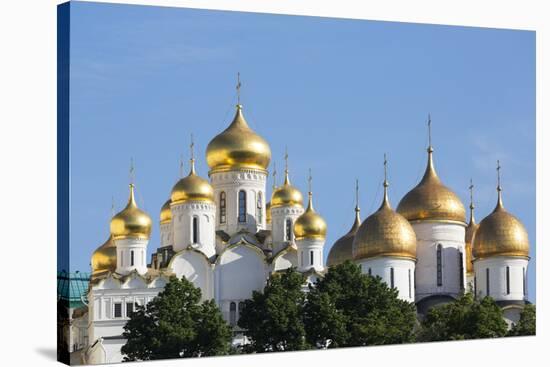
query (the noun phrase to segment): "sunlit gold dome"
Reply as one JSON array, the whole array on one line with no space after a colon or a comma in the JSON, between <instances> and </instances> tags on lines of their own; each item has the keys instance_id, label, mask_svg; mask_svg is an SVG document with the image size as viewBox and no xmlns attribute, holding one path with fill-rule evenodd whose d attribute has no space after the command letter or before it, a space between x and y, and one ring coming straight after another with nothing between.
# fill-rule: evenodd
<instances>
[{"instance_id":1,"label":"sunlit gold dome","mask_svg":"<svg viewBox=\"0 0 550 367\"><path fill-rule=\"evenodd\" d=\"M114 272L116 269L117 262L116 247L110 235L106 242L96 249L92 255L91 261L92 273L94 274L99 273L105 271L110 271Z\"/></svg>"},{"instance_id":2,"label":"sunlit gold dome","mask_svg":"<svg viewBox=\"0 0 550 367\"><path fill-rule=\"evenodd\" d=\"M275 190L272 195L271 203L271 207L274 208L284 206L303 205L303 197L301 192L295 187L291 185L289 179L288 170L286 170L284 184L276 189Z\"/></svg>"},{"instance_id":3,"label":"sunlit gold dome","mask_svg":"<svg viewBox=\"0 0 550 367\"><path fill-rule=\"evenodd\" d=\"M220 171L239 168L267 169L271 158L271 151L267 142L249 127L243 115L241 105L237 105L236 113L232 122L228 128L214 138L207 146L206 155L207 163L212 171Z\"/></svg>"},{"instance_id":4,"label":"sunlit gold dome","mask_svg":"<svg viewBox=\"0 0 550 367\"><path fill-rule=\"evenodd\" d=\"M498 199L497 204L493 212L481 221L473 239L473 246L472 250L474 259L478 259L496 256L500 256L529 257L529 243L527 231L521 222L513 215L503 208L500 184L498 190Z\"/></svg>"},{"instance_id":5,"label":"sunlit gold dome","mask_svg":"<svg viewBox=\"0 0 550 367\"><path fill-rule=\"evenodd\" d=\"M170 223L172 218L171 208L170 210L171 199L168 199L163 205L161 209L160 216L160 224L163 224Z\"/></svg>"},{"instance_id":6,"label":"sunlit gold dome","mask_svg":"<svg viewBox=\"0 0 550 367\"><path fill-rule=\"evenodd\" d=\"M327 230L327 225L325 221L319 214L315 212L312 202L312 194L313 193L309 192L309 201L308 206L306 210L303 214L298 217L294 225L294 233L296 240L299 240L307 238L312 239L325 239Z\"/></svg>"},{"instance_id":7,"label":"sunlit gold dome","mask_svg":"<svg viewBox=\"0 0 550 367\"><path fill-rule=\"evenodd\" d=\"M474 274L472 249L473 245L473 240L476 232L480 225L476 223L474 215L474 205L472 200L470 207L470 221L467 226L465 232L465 246L466 260L465 258L466 264L466 273L470 275ZM473 186L470 187L473 188Z\"/></svg>"},{"instance_id":8,"label":"sunlit gold dome","mask_svg":"<svg viewBox=\"0 0 550 367\"><path fill-rule=\"evenodd\" d=\"M405 195L400 202L396 211L410 221L421 221L423 220L456 222L465 224L465 208L458 196L443 184L437 174L434 168L432 158L433 150L430 146L429 151L427 167L423 177L419 184Z\"/></svg>"},{"instance_id":9,"label":"sunlit gold dome","mask_svg":"<svg viewBox=\"0 0 550 367\"><path fill-rule=\"evenodd\" d=\"M416 236L412 227L405 217L394 211L390 205L387 193L388 182L384 181L384 196L383 201L379 209L365 220L357 230L353 244L353 258L356 260L380 256L392 256L416 259Z\"/></svg>"},{"instance_id":10,"label":"sunlit gold dome","mask_svg":"<svg viewBox=\"0 0 550 367\"><path fill-rule=\"evenodd\" d=\"M137 207L134 196L134 185L130 183L130 195L128 203L126 207L112 218L110 225L111 234L114 240L129 238L143 238L148 239L150 236L152 226L152 222L149 215Z\"/></svg>"},{"instance_id":11,"label":"sunlit gold dome","mask_svg":"<svg viewBox=\"0 0 550 367\"><path fill-rule=\"evenodd\" d=\"M353 260L353 243L356 233L358 229L361 224L360 215L360 210L357 205L354 212L356 213L354 222L350 230L343 236L335 242L331 248L327 258L327 266L335 266L344 262L347 260Z\"/></svg>"},{"instance_id":12,"label":"sunlit gold dome","mask_svg":"<svg viewBox=\"0 0 550 367\"><path fill-rule=\"evenodd\" d=\"M212 187L209 182L196 174L194 164L193 158L191 161L191 169L189 175L179 180L172 189L171 200L172 205L190 201L195 201L214 202L214 192Z\"/></svg>"},{"instance_id":13,"label":"sunlit gold dome","mask_svg":"<svg viewBox=\"0 0 550 367\"><path fill-rule=\"evenodd\" d=\"M266 205L266 222L267 224L271 224L272 220L271 207L271 202L268 202Z\"/></svg>"}]
</instances>

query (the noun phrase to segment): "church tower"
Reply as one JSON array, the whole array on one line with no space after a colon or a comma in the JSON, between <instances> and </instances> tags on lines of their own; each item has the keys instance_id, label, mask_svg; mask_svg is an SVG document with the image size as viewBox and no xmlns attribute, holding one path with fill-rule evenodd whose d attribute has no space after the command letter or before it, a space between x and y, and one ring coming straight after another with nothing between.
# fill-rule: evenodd
<instances>
[{"instance_id":1,"label":"church tower","mask_svg":"<svg viewBox=\"0 0 550 367\"><path fill-rule=\"evenodd\" d=\"M267 142L250 128L243 114L243 107L240 103L240 96L238 102L233 120L227 129L212 139L207 147L206 154L207 162L210 168L209 175L214 191L215 202L218 208L216 220L216 229L221 230L230 236L241 230L245 230L251 233L255 233L266 228L266 181L268 173L267 168L271 158L271 151ZM237 85L237 91L239 96L240 80Z\"/></svg>"},{"instance_id":2,"label":"church tower","mask_svg":"<svg viewBox=\"0 0 550 367\"><path fill-rule=\"evenodd\" d=\"M123 275L127 274L135 270L140 274L147 273L146 252L151 232L152 225L152 221L148 214L138 208L134 195L134 184L131 182L129 199L125 208L111 219L110 226L112 239L116 247L116 260L117 258L116 272Z\"/></svg>"},{"instance_id":3,"label":"church tower","mask_svg":"<svg viewBox=\"0 0 550 367\"><path fill-rule=\"evenodd\" d=\"M407 220L392 209L388 197L387 162L384 156L385 179L383 184L384 192L382 203L378 210L367 218L358 229L352 247L354 260L360 265L363 273L373 276L380 276L389 287L397 289L399 298L413 303L415 299L415 292L414 277L417 248L415 232Z\"/></svg>"},{"instance_id":4,"label":"church tower","mask_svg":"<svg viewBox=\"0 0 550 367\"><path fill-rule=\"evenodd\" d=\"M411 224L416 234L417 242L416 287L416 294L415 299L417 303L425 298L427 309L431 305L450 301L458 297L465 290L465 210L464 206L456 194L444 185L434 169L433 156L434 150L431 143L431 118L428 122L429 137L428 160L424 175L419 184L404 196L397 207L397 212L405 217ZM424 308L419 306L419 312L425 312Z\"/></svg>"}]
</instances>

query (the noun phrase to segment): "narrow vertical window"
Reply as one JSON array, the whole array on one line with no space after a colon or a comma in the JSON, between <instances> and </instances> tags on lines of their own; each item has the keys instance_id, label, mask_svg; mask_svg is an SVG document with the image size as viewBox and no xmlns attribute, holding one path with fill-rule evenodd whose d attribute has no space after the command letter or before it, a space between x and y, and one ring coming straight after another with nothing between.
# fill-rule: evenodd
<instances>
[{"instance_id":1,"label":"narrow vertical window","mask_svg":"<svg viewBox=\"0 0 550 367\"><path fill-rule=\"evenodd\" d=\"M411 269L408 269L408 284L409 298L412 298L412 282L411 273Z\"/></svg>"},{"instance_id":2,"label":"narrow vertical window","mask_svg":"<svg viewBox=\"0 0 550 367\"><path fill-rule=\"evenodd\" d=\"M226 194L223 190L220 194L219 200L220 202L220 223L225 223L226 221Z\"/></svg>"},{"instance_id":3,"label":"narrow vertical window","mask_svg":"<svg viewBox=\"0 0 550 367\"><path fill-rule=\"evenodd\" d=\"M390 282L391 288L394 288L394 268L392 268L394 267L390 268Z\"/></svg>"},{"instance_id":4,"label":"narrow vertical window","mask_svg":"<svg viewBox=\"0 0 550 367\"><path fill-rule=\"evenodd\" d=\"M463 254L460 250L458 253L458 261L459 275L460 289L463 290L464 288L464 273L463 258Z\"/></svg>"},{"instance_id":5,"label":"narrow vertical window","mask_svg":"<svg viewBox=\"0 0 550 367\"><path fill-rule=\"evenodd\" d=\"M130 318L134 311L134 303L132 302L127 302L126 305L126 317Z\"/></svg>"},{"instance_id":6,"label":"narrow vertical window","mask_svg":"<svg viewBox=\"0 0 550 367\"><path fill-rule=\"evenodd\" d=\"M314 252L312 251L310 251L310 265L313 265L314 261Z\"/></svg>"},{"instance_id":7,"label":"narrow vertical window","mask_svg":"<svg viewBox=\"0 0 550 367\"><path fill-rule=\"evenodd\" d=\"M439 244L437 246L436 256L437 266L437 286L442 286L442 246L443 245Z\"/></svg>"},{"instance_id":8,"label":"narrow vertical window","mask_svg":"<svg viewBox=\"0 0 550 367\"><path fill-rule=\"evenodd\" d=\"M491 292L489 286L489 268L485 269L485 288L487 288L487 296L492 293Z\"/></svg>"},{"instance_id":9,"label":"narrow vertical window","mask_svg":"<svg viewBox=\"0 0 550 367\"><path fill-rule=\"evenodd\" d=\"M244 308L244 302L239 302L238 305L238 319L240 319L242 312L242 311Z\"/></svg>"},{"instance_id":10,"label":"narrow vertical window","mask_svg":"<svg viewBox=\"0 0 550 367\"><path fill-rule=\"evenodd\" d=\"M477 298L477 276L475 276L474 279L474 298Z\"/></svg>"},{"instance_id":11,"label":"narrow vertical window","mask_svg":"<svg viewBox=\"0 0 550 367\"><path fill-rule=\"evenodd\" d=\"M192 231L193 243L195 244L199 243L198 235L199 227L198 221L198 217L193 217L192 227Z\"/></svg>"},{"instance_id":12,"label":"narrow vertical window","mask_svg":"<svg viewBox=\"0 0 550 367\"><path fill-rule=\"evenodd\" d=\"M235 302L231 302L230 305L230 318L229 322L231 326L234 326L236 323L236 304Z\"/></svg>"},{"instance_id":13,"label":"narrow vertical window","mask_svg":"<svg viewBox=\"0 0 550 367\"><path fill-rule=\"evenodd\" d=\"M259 191L257 197L257 203L256 207L257 211L257 219L258 223L262 223L263 218L262 213L262 206L263 201L262 197L262 193L263 192Z\"/></svg>"},{"instance_id":14,"label":"narrow vertical window","mask_svg":"<svg viewBox=\"0 0 550 367\"><path fill-rule=\"evenodd\" d=\"M238 212L238 221L241 223L245 223L247 214L246 211L246 192L242 190L240 190L238 196L239 203Z\"/></svg>"},{"instance_id":15,"label":"narrow vertical window","mask_svg":"<svg viewBox=\"0 0 550 367\"><path fill-rule=\"evenodd\" d=\"M526 293L526 272L524 267L523 270L523 280L522 284L523 288L523 294L525 297Z\"/></svg>"},{"instance_id":16,"label":"narrow vertical window","mask_svg":"<svg viewBox=\"0 0 550 367\"><path fill-rule=\"evenodd\" d=\"M506 268L506 294L509 295L510 293L510 268L508 265Z\"/></svg>"},{"instance_id":17,"label":"narrow vertical window","mask_svg":"<svg viewBox=\"0 0 550 367\"><path fill-rule=\"evenodd\" d=\"M121 318L122 316L122 303L115 303L114 306L114 318Z\"/></svg>"},{"instance_id":18,"label":"narrow vertical window","mask_svg":"<svg viewBox=\"0 0 550 367\"><path fill-rule=\"evenodd\" d=\"M130 266L134 266L134 252L133 249L130 253L131 256L130 261Z\"/></svg>"},{"instance_id":19,"label":"narrow vertical window","mask_svg":"<svg viewBox=\"0 0 550 367\"><path fill-rule=\"evenodd\" d=\"M372 270L369 266L368 273L369 274L367 275L372 276Z\"/></svg>"},{"instance_id":20,"label":"narrow vertical window","mask_svg":"<svg viewBox=\"0 0 550 367\"><path fill-rule=\"evenodd\" d=\"M289 217L286 221L286 225L285 238L286 241L291 241L292 239L292 221Z\"/></svg>"}]
</instances>

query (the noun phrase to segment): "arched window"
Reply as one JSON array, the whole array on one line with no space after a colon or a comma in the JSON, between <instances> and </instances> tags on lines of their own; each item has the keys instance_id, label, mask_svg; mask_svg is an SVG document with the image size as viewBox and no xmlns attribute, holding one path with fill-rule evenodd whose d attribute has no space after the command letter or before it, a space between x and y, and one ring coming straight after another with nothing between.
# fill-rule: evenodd
<instances>
[{"instance_id":1,"label":"arched window","mask_svg":"<svg viewBox=\"0 0 550 367\"><path fill-rule=\"evenodd\" d=\"M310 250L310 265L313 266L314 260L314 251Z\"/></svg>"},{"instance_id":2,"label":"arched window","mask_svg":"<svg viewBox=\"0 0 550 367\"><path fill-rule=\"evenodd\" d=\"M509 295L510 293L510 268L508 265L506 268L506 294Z\"/></svg>"},{"instance_id":3,"label":"arched window","mask_svg":"<svg viewBox=\"0 0 550 367\"><path fill-rule=\"evenodd\" d=\"M231 326L234 326L236 323L236 304L235 302L231 302L230 305L230 313L229 322Z\"/></svg>"},{"instance_id":4,"label":"arched window","mask_svg":"<svg viewBox=\"0 0 550 367\"><path fill-rule=\"evenodd\" d=\"M226 193L223 191L221 192L220 193L219 199L220 203L220 223L225 223L226 221Z\"/></svg>"},{"instance_id":5,"label":"arched window","mask_svg":"<svg viewBox=\"0 0 550 367\"><path fill-rule=\"evenodd\" d=\"M193 221L192 226L193 226L192 230L193 242L194 244L199 243L199 220L197 216L193 217Z\"/></svg>"},{"instance_id":6,"label":"arched window","mask_svg":"<svg viewBox=\"0 0 550 367\"><path fill-rule=\"evenodd\" d=\"M245 223L247 214L246 209L246 193L244 190L240 190L238 196L239 205L238 208L238 222L243 223Z\"/></svg>"},{"instance_id":7,"label":"arched window","mask_svg":"<svg viewBox=\"0 0 550 367\"><path fill-rule=\"evenodd\" d=\"M437 266L437 286L442 286L442 246L443 245L439 244L437 246L436 256Z\"/></svg>"},{"instance_id":8,"label":"arched window","mask_svg":"<svg viewBox=\"0 0 550 367\"><path fill-rule=\"evenodd\" d=\"M285 240L287 241L291 241L292 239L292 219L290 218L289 217L286 221Z\"/></svg>"},{"instance_id":9,"label":"arched window","mask_svg":"<svg viewBox=\"0 0 550 367\"><path fill-rule=\"evenodd\" d=\"M257 203L256 207L257 215L257 219L258 223L262 223L263 218L262 215L262 204L263 202L262 193L263 192L259 191L257 197Z\"/></svg>"},{"instance_id":10,"label":"arched window","mask_svg":"<svg viewBox=\"0 0 550 367\"><path fill-rule=\"evenodd\" d=\"M390 287L393 288L394 288L394 268L392 268L394 267L390 268Z\"/></svg>"},{"instance_id":11,"label":"arched window","mask_svg":"<svg viewBox=\"0 0 550 367\"><path fill-rule=\"evenodd\" d=\"M489 268L485 269L485 285L487 289L487 293L486 296L488 296L491 292L489 286Z\"/></svg>"},{"instance_id":12,"label":"arched window","mask_svg":"<svg viewBox=\"0 0 550 367\"><path fill-rule=\"evenodd\" d=\"M130 253L131 256L130 261L130 266L134 266L134 252L133 249Z\"/></svg>"},{"instance_id":13,"label":"arched window","mask_svg":"<svg viewBox=\"0 0 550 367\"><path fill-rule=\"evenodd\" d=\"M463 257L463 253L459 251L458 254L458 262L460 285L460 289L464 290L464 274Z\"/></svg>"}]
</instances>

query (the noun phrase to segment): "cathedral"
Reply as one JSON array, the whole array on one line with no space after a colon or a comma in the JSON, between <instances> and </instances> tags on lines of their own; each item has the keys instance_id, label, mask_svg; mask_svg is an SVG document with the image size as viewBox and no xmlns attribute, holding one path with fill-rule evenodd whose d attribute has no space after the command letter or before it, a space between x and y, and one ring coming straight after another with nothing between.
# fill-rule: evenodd
<instances>
[{"instance_id":1,"label":"cathedral","mask_svg":"<svg viewBox=\"0 0 550 367\"><path fill-rule=\"evenodd\" d=\"M270 144L249 127L245 119L242 106L237 104L233 120L225 130L211 140L206 149L209 179L201 177L195 168L195 160L192 152L189 173L176 182L168 198L160 210L160 246L153 253L148 264L146 255L153 223L150 215L139 208L134 195L134 184L130 183L128 203L124 209L112 217L108 240L96 249L91 258L92 273L88 291L88 345L83 358L88 365L122 361L121 348L124 344L123 327L136 306L146 304L162 290L171 276L185 277L201 290L203 299L214 299L227 322L234 327L234 344L246 341L237 324L243 301L251 297L253 291L261 291L271 273L293 267L305 274L307 282L314 282L326 272L327 268L349 260L359 265L363 273L381 277L389 286L398 289L400 299L415 303L421 318L431 306L452 301L465 291L471 291L477 296L491 295L502 308L508 323L516 322L526 300L526 273L529 260L529 244L526 230L520 221L504 208L498 167L497 201L493 212L476 224L472 199L468 223L464 205L455 193L444 184L436 172L431 141L427 150L426 170L421 181L404 196L395 209L391 206L388 179L383 180L384 196L377 211L361 221L358 203L355 208L351 229L332 245L325 266L324 255L327 224L321 215L315 211L311 174L306 204L302 194L291 182L288 163L285 168L283 185L277 186L274 178L271 196L267 195L268 171L271 155ZM384 172L388 168L384 159Z\"/></svg>"}]
</instances>

